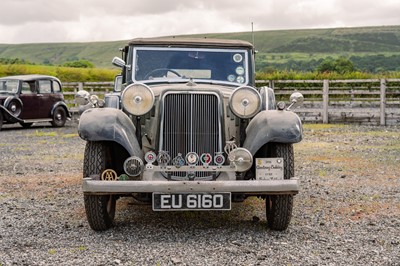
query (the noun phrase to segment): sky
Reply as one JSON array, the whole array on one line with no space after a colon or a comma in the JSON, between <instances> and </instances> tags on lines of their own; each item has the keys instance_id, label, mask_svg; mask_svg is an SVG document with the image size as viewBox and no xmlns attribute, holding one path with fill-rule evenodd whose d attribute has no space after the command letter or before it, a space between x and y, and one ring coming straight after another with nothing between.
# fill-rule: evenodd
<instances>
[{"instance_id":1,"label":"sky","mask_svg":"<svg viewBox=\"0 0 400 266\"><path fill-rule=\"evenodd\" d=\"M245 0L97 0L0 0L0 43L37 43L111 41L127 40L139 37L150 37L192 34L234 32L251 31L252 23L255 31L293 29L400 25L400 0L394 0Z\"/></svg>"}]
</instances>

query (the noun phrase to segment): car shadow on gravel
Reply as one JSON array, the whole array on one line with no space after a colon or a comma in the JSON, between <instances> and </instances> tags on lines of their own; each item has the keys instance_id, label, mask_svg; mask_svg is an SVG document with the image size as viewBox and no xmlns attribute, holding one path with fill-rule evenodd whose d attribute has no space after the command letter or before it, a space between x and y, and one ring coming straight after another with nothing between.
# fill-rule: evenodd
<instances>
[{"instance_id":1,"label":"car shadow on gravel","mask_svg":"<svg viewBox=\"0 0 400 266\"><path fill-rule=\"evenodd\" d=\"M248 231L263 232L269 230L265 219L264 200L252 198L242 203L233 203L232 211L190 211L168 212L156 212L152 211L151 205L138 205L134 203L128 197L119 201L115 222L115 227L110 230L123 231L128 230L135 234L140 234L142 230L151 228L155 232L168 232L171 230L177 231L182 236L193 233L193 231L202 231L206 230L208 232L211 228L214 233L220 232L222 235L228 231L242 230L244 232Z\"/></svg>"},{"instance_id":2,"label":"car shadow on gravel","mask_svg":"<svg viewBox=\"0 0 400 266\"><path fill-rule=\"evenodd\" d=\"M67 121L64 127L60 128L54 127L49 123L45 122L41 123L35 123L31 126L27 128L25 128L22 126L18 124L8 124L2 125L1 131L7 132L14 131L28 131L32 129L56 129L69 128L73 127L75 128L77 127L77 123L71 121Z\"/></svg>"}]
</instances>

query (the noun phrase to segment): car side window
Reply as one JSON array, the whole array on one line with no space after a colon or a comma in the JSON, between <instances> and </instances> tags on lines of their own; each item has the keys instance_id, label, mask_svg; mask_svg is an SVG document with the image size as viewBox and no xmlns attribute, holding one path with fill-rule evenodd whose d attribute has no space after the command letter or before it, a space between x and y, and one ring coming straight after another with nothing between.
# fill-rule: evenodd
<instances>
[{"instance_id":1,"label":"car side window","mask_svg":"<svg viewBox=\"0 0 400 266\"><path fill-rule=\"evenodd\" d=\"M39 93L51 93L51 81L49 80L39 80Z\"/></svg>"},{"instance_id":2,"label":"car side window","mask_svg":"<svg viewBox=\"0 0 400 266\"><path fill-rule=\"evenodd\" d=\"M58 93L61 92L61 88L58 82L54 81L52 82L53 84L53 91L54 93Z\"/></svg>"},{"instance_id":3,"label":"car side window","mask_svg":"<svg viewBox=\"0 0 400 266\"><path fill-rule=\"evenodd\" d=\"M21 91L22 94L33 94L35 91L34 83L29 84L28 82L22 82L22 86ZM31 86L32 84L32 88L31 90Z\"/></svg>"}]
</instances>

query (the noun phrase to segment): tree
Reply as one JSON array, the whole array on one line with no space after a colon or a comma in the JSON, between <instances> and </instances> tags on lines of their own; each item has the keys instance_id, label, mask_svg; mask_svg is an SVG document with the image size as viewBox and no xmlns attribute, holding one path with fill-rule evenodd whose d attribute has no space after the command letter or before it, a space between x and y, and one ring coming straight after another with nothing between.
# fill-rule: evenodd
<instances>
[{"instance_id":1,"label":"tree","mask_svg":"<svg viewBox=\"0 0 400 266\"><path fill-rule=\"evenodd\" d=\"M324 59L321 63L317 68L318 73L319 72L336 72L340 74L348 73L351 72L355 71L355 69L354 65L351 60L344 57L340 57L334 60L333 58L329 57L325 59Z\"/></svg>"},{"instance_id":2,"label":"tree","mask_svg":"<svg viewBox=\"0 0 400 266\"><path fill-rule=\"evenodd\" d=\"M16 58L0 58L0 64L10 65L15 64L24 65L22 64L29 65L33 65L35 64L28 61L28 60Z\"/></svg>"},{"instance_id":3,"label":"tree","mask_svg":"<svg viewBox=\"0 0 400 266\"><path fill-rule=\"evenodd\" d=\"M49 59L44 59L43 62L44 65L52 65L52 64Z\"/></svg>"},{"instance_id":4,"label":"tree","mask_svg":"<svg viewBox=\"0 0 400 266\"><path fill-rule=\"evenodd\" d=\"M335 68L336 72L341 73L339 74L349 73L355 71L355 68L353 63L348 59L344 57L339 57L339 58L335 60Z\"/></svg>"},{"instance_id":5,"label":"tree","mask_svg":"<svg viewBox=\"0 0 400 266\"><path fill-rule=\"evenodd\" d=\"M334 72L335 70L334 62L333 58L329 57L327 57L327 58L323 60L317 68L317 71L320 72Z\"/></svg>"}]
</instances>

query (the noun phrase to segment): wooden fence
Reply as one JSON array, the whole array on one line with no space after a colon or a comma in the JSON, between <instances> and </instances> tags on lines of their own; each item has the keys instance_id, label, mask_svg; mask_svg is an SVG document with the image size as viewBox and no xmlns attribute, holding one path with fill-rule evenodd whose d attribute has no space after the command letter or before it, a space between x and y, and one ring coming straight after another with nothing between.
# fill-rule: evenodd
<instances>
[{"instance_id":1,"label":"wooden fence","mask_svg":"<svg viewBox=\"0 0 400 266\"><path fill-rule=\"evenodd\" d=\"M366 125L400 125L400 79L365 79L361 80L256 80L257 87L264 86L268 86L274 89L277 101L284 101L288 102L290 94L297 90L303 94L305 98L304 105L294 110L299 115L303 122L320 123L354 123ZM65 98L70 106L76 106L73 100L73 95L80 89L84 89L103 98L105 93L112 91L113 82L87 82L83 83L75 82L70 83L63 83Z\"/></svg>"}]
</instances>

